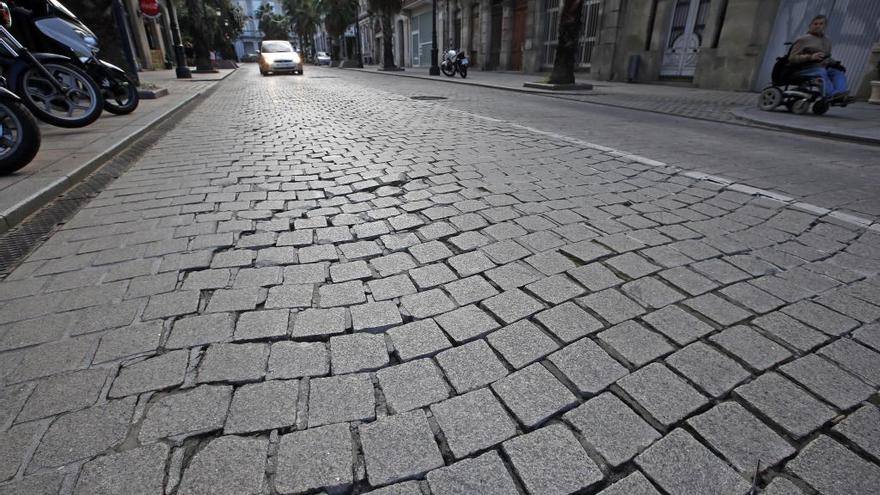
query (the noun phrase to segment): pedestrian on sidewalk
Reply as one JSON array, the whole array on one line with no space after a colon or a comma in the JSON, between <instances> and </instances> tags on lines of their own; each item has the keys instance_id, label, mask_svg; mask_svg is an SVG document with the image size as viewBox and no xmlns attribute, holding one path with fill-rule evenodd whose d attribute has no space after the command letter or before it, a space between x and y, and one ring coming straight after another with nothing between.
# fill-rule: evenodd
<instances>
[{"instance_id":1,"label":"pedestrian on sidewalk","mask_svg":"<svg viewBox=\"0 0 880 495\"><path fill-rule=\"evenodd\" d=\"M797 75L813 77L821 77L824 82L824 96L833 100L846 99L849 95L845 70L840 62L831 58L832 41L825 34L828 18L824 15L816 15L811 21L808 29L808 33L795 41L789 54L789 62L801 66Z\"/></svg>"}]
</instances>

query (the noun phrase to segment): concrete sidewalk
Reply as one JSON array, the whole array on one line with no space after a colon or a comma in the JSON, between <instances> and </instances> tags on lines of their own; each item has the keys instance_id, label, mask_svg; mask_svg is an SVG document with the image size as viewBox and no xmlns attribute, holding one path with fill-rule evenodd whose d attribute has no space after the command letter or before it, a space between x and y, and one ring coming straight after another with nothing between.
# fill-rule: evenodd
<instances>
[{"instance_id":1,"label":"concrete sidewalk","mask_svg":"<svg viewBox=\"0 0 880 495\"><path fill-rule=\"evenodd\" d=\"M518 72L470 71L466 80L459 77L429 76L427 68L408 68L399 72L378 71L378 66L369 66L362 69L350 69L371 73L423 79L543 95L583 102L680 116L698 119L750 125L768 126L789 131L846 139L871 144L880 144L880 107L859 103L845 109L835 108L823 117L807 116L797 116L785 113L768 113L759 111L755 107L758 95L754 93L703 89L673 84L635 84L593 80L583 77L577 78L576 82L593 84L594 90L566 91L551 91L523 87L524 82L541 82L548 74L526 74Z\"/></svg>"},{"instance_id":2,"label":"concrete sidewalk","mask_svg":"<svg viewBox=\"0 0 880 495\"><path fill-rule=\"evenodd\" d=\"M0 233L7 231L73 185L135 139L168 117L230 74L233 70L223 70L216 74L194 74L192 80L176 80L174 70L143 72L139 74L142 83L148 83L168 89L170 95L157 99L141 101L139 107L132 114L120 116L104 113L99 120L85 128L67 129L40 124L42 139L40 151L30 164L13 175L0 177Z\"/></svg>"},{"instance_id":3,"label":"concrete sidewalk","mask_svg":"<svg viewBox=\"0 0 880 495\"><path fill-rule=\"evenodd\" d=\"M818 116L812 114L798 115L782 110L766 112L754 107L741 108L733 110L733 114L740 118L757 123L800 132L876 144L880 144L880 106L861 102L857 102L845 108L833 107L826 115Z\"/></svg>"}]
</instances>

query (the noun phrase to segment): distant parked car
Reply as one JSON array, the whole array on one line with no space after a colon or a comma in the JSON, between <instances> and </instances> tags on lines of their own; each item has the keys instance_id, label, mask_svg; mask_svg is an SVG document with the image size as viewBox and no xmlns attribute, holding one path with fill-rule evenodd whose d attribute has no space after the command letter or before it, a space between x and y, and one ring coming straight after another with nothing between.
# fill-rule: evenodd
<instances>
[{"instance_id":1,"label":"distant parked car","mask_svg":"<svg viewBox=\"0 0 880 495\"><path fill-rule=\"evenodd\" d=\"M319 65L327 65L329 66L331 62L331 57L325 52L317 52L316 57L316 64Z\"/></svg>"},{"instance_id":2,"label":"distant parked car","mask_svg":"<svg viewBox=\"0 0 880 495\"><path fill-rule=\"evenodd\" d=\"M260 45L260 52L258 60L261 75L265 76L269 73L281 73L285 72L303 74L303 67L302 60L298 53L294 50L290 42L283 40L263 40Z\"/></svg>"},{"instance_id":3,"label":"distant parked car","mask_svg":"<svg viewBox=\"0 0 880 495\"><path fill-rule=\"evenodd\" d=\"M241 57L241 62L250 63L257 62L259 56L255 53L247 53Z\"/></svg>"}]
</instances>

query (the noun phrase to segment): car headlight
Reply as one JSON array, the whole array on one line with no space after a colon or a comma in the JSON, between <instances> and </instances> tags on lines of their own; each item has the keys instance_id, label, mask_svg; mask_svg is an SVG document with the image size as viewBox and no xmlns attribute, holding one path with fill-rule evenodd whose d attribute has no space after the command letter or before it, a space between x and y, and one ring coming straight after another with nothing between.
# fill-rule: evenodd
<instances>
[{"instance_id":1,"label":"car headlight","mask_svg":"<svg viewBox=\"0 0 880 495\"><path fill-rule=\"evenodd\" d=\"M301 62L300 56L298 54L294 53L292 58L293 62L297 64Z\"/></svg>"}]
</instances>

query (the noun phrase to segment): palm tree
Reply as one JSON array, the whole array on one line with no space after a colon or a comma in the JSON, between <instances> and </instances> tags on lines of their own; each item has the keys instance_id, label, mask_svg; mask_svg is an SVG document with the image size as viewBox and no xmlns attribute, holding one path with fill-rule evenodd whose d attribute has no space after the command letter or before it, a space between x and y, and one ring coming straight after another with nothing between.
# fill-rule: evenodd
<instances>
[{"instance_id":1,"label":"palm tree","mask_svg":"<svg viewBox=\"0 0 880 495\"><path fill-rule=\"evenodd\" d=\"M383 37L383 69L395 69L392 40L392 16L398 13L402 8L402 0L368 0L369 9L373 12L378 13L382 27Z\"/></svg>"},{"instance_id":2,"label":"palm tree","mask_svg":"<svg viewBox=\"0 0 880 495\"><path fill-rule=\"evenodd\" d=\"M340 46L339 41L342 37L346 29L352 22L356 21L356 0L321 0L321 7L324 17L324 25L325 29L331 38L333 58L339 60L339 50Z\"/></svg>"},{"instance_id":3,"label":"palm tree","mask_svg":"<svg viewBox=\"0 0 880 495\"><path fill-rule=\"evenodd\" d=\"M548 79L549 84L575 84L574 72L579 39L582 22L583 0L565 0L561 11L558 32L558 43L555 56L553 69Z\"/></svg>"},{"instance_id":4,"label":"palm tree","mask_svg":"<svg viewBox=\"0 0 880 495\"><path fill-rule=\"evenodd\" d=\"M289 23L287 17L283 15L274 13L274 8L272 4L266 3L258 7L254 12L254 16L258 21L258 29L264 33L264 39L287 39L289 31L288 27Z\"/></svg>"},{"instance_id":5,"label":"palm tree","mask_svg":"<svg viewBox=\"0 0 880 495\"><path fill-rule=\"evenodd\" d=\"M299 39L300 50L304 51L307 44L311 46L311 40L316 31L316 27L320 24L321 20L318 4L316 0L284 0L285 13L291 26Z\"/></svg>"},{"instance_id":6,"label":"palm tree","mask_svg":"<svg viewBox=\"0 0 880 495\"><path fill-rule=\"evenodd\" d=\"M211 64L210 57L210 47L212 35L208 32L206 7L203 0L186 0L186 7L192 22L190 35L193 39L193 47L195 55L196 72L213 72L214 70Z\"/></svg>"}]
</instances>

